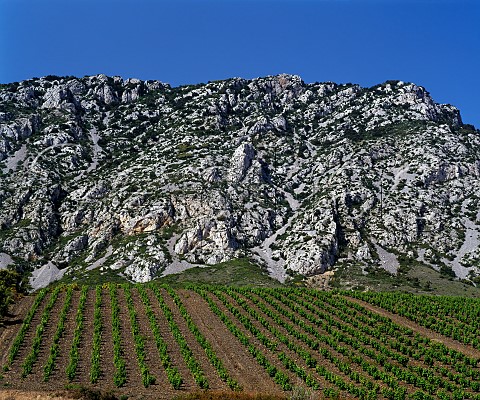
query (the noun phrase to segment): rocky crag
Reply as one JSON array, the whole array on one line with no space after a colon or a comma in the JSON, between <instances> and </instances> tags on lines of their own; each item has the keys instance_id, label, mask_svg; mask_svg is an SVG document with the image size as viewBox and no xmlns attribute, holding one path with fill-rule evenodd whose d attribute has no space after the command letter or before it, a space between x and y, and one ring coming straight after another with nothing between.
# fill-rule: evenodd
<instances>
[{"instance_id":1,"label":"rocky crag","mask_svg":"<svg viewBox=\"0 0 480 400\"><path fill-rule=\"evenodd\" d=\"M33 270L33 286L39 287L66 274L97 272L118 274L139 283L196 265L206 265L246 256L265 266L272 276L282 281L294 272L306 275L317 275L340 265L359 265L365 273L383 267L394 275L398 269L420 263L455 278L474 281L480 272L479 232L480 131L462 123L459 111L451 105L436 104L424 87L393 80L367 89L354 84L316 83L306 84L297 76L283 75L247 80L238 78L175 88L160 82L97 75L83 78L50 76L0 86L0 268L13 267Z\"/></svg>"}]
</instances>

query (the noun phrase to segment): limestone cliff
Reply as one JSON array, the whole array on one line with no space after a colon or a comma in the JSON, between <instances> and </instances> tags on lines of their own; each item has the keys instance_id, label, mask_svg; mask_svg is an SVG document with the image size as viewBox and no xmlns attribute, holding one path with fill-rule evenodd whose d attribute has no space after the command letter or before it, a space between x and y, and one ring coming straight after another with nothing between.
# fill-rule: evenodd
<instances>
[{"instance_id":1,"label":"limestone cliff","mask_svg":"<svg viewBox=\"0 0 480 400\"><path fill-rule=\"evenodd\" d=\"M287 75L271 76L252 80L234 79L174 88L160 82L97 75L83 78L51 76L0 86L0 265L36 270L36 287L64 274L84 273L95 268L114 271L135 281L144 281L197 264L212 264L245 255L268 267L270 274L283 281L290 270L307 275L321 273L340 264L389 269L392 274L403 264L423 263L442 273L473 280L480 273L479 232L480 131L463 123L456 107L436 103L425 89L414 84L391 81L366 89L353 84L305 83L298 77ZM41 279L43 270L49 270L47 281Z\"/></svg>"}]
</instances>

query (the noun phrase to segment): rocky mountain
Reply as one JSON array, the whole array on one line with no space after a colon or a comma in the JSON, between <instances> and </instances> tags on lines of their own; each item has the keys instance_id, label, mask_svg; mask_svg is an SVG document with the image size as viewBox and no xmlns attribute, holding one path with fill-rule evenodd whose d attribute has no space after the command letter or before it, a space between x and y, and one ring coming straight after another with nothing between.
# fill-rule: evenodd
<instances>
[{"instance_id":1,"label":"rocky mountain","mask_svg":"<svg viewBox=\"0 0 480 400\"><path fill-rule=\"evenodd\" d=\"M422 86L393 80L367 89L354 84L304 83L299 76L281 75L248 80L238 78L173 88L161 82L98 75L81 78L49 76L0 86L0 267L33 270L33 287L38 287L66 275L114 273L140 283L196 265L207 265L245 256L266 267L271 275L282 282L292 274L316 275L332 269L358 267L367 275L383 268L393 275L420 265L454 278L474 282L480 274L480 203L480 131L462 123L459 111L451 105L437 104Z\"/></svg>"}]
</instances>

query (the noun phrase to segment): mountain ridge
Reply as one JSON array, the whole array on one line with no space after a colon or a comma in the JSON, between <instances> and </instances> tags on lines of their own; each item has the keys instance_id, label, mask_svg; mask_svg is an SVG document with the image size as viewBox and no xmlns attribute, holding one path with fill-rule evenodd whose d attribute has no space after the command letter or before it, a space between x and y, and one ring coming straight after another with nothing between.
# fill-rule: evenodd
<instances>
[{"instance_id":1,"label":"mountain ridge","mask_svg":"<svg viewBox=\"0 0 480 400\"><path fill-rule=\"evenodd\" d=\"M283 282L291 274L315 275L342 266L356 265L367 276L380 268L397 275L420 265L474 284L480 272L478 181L480 174L479 130L462 122L458 108L436 103L422 86L393 80L366 89L354 84L316 83L306 84L297 76L284 74L250 80L238 78L173 88L159 81L145 81L100 75L81 78L51 76L0 86L0 247L1 265L35 270L32 282L35 288L66 274L80 275L97 268L140 282L202 264L215 264L246 256L268 269L270 275Z\"/></svg>"}]
</instances>

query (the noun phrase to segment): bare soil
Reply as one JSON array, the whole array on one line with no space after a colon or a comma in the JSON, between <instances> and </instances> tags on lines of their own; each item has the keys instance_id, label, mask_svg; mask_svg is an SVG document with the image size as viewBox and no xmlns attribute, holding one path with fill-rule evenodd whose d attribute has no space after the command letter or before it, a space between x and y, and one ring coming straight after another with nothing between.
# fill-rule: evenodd
<instances>
[{"instance_id":1,"label":"bare soil","mask_svg":"<svg viewBox=\"0 0 480 400\"><path fill-rule=\"evenodd\" d=\"M0 400L58 400L69 400L78 399L78 396L67 391L48 392L44 391L37 391L15 390L4 390L0 389Z\"/></svg>"},{"instance_id":2,"label":"bare soil","mask_svg":"<svg viewBox=\"0 0 480 400\"><path fill-rule=\"evenodd\" d=\"M229 332L227 327L223 324L217 316L211 312L207 303L196 293L191 291L181 290L178 293L190 315L199 329L212 346L215 352L229 372L232 378L236 379L243 388L248 391L257 390L260 386L264 392L276 392L279 390L264 369L260 367L253 357L237 339Z\"/></svg>"},{"instance_id":3,"label":"bare soil","mask_svg":"<svg viewBox=\"0 0 480 400\"><path fill-rule=\"evenodd\" d=\"M59 354L56 360L55 367L49 379L51 381L57 381L65 378L65 373L68 363L70 350L73 339L73 337L75 326L76 311L78 307L80 295L78 290L75 290L72 296L72 300L65 323L65 329L61 339L60 338L59 345L60 349Z\"/></svg>"},{"instance_id":4,"label":"bare soil","mask_svg":"<svg viewBox=\"0 0 480 400\"><path fill-rule=\"evenodd\" d=\"M145 361L150 372L156 379L155 386L161 388L170 386L165 370L162 365L154 337L151 331L150 323L146 314L145 309L137 290L132 290L131 292L137 316L137 320L140 328L140 333L144 340L146 355L147 357Z\"/></svg>"},{"instance_id":5,"label":"bare soil","mask_svg":"<svg viewBox=\"0 0 480 400\"><path fill-rule=\"evenodd\" d=\"M126 363L127 381L126 386L143 387L141 374L137 359L134 340L131 329L131 326L128 308L123 289L117 288L117 295L118 303L120 310L120 327L122 343L123 356Z\"/></svg>"},{"instance_id":6,"label":"bare soil","mask_svg":"<svg viewBox=\"0 0 480 400\"><path fill-rule=\"evenodd\" d=\"M11 342L15 338L19 331L24 319L34 300L34 296L25 296L17 299L17 301L10 307L9 314L0 322L0 355L4 355L0 359L0 363L4 366L8 355L7 350L10 346Z\"/></svg>"},{"instance_id":7,"label":"bare soil","mask_svg":"<svg viewBox=\"0 0 480 400\"><path fill-rule=\"evenodd\" d=\"M181 388L186 391L193 391L198 389L198 388L190 371L185 363L181 354L180 348L177 342L172 335L169 328L167 320L166 320L162 311L154 294L150 289L147 293L152 310L155 315L160 333L167 346L167 351L174 366L175 365L183 380Z\"/></svg>"},{"instance_id":8,"label":"bare soil","mask_svg":"<svg viewBox=\"0 0 480 400\"><path fill-rule=\"evenodd\" d=\"M228 317L233 324L249 338L249 342L252 344L262 352L271 364L288 376L291 382L296 382L298 377L290 371L286 369L276 355L277 354L272 354L272 352L254 336L241 324L238 320L222 303L217 297L210 293L209 296L216 304ZM280 386L276 386L277 390L281 390ZM235 337L234 339L238 341ZM255 364L257 362L254 360Z\"/></svg>"},{"instance_id":9,"label":"bare soil","mask_svg":"<svg viewBox=\"0 0 480 400\"><path fill-rule=\"evenodd\" d=\"M181 315L179 310L170 296L164 288L161 292L165 302L173 313L176 324L180 329L196 359L200 364L209 383L209 388L213 390L224 390L228 389L227 385L220 378L216 369L212 366L205 353L205 352L189 329L184 319Z\"/></svg>"},{"instance_id":10,"label":"bare soil","mask_svg":"<svg viewBox=\"0 0 480 400\"><path fill-rule=\"evenodd\" d=\"M90 382L90 370L92 351L94 306L95 300L95 290L88 290L83 315L83 326L80 338L79 352L80 354L79 360L77 365L76 376L72 383L78 384L82 382ZM75 327L75 322L80 297L80 291L76 295L77 299L75 303L77 308L72 309L72 318L69 323L66 335L68 339L66 340L68 349L65 355L70 353ZM62 366L60 371L65 371L69 361L69 356L65 358L65 362ZM102 333L102 349L107 348ZM60 375L59 379L65 379L65 374L64 372Z\"/></svg>"},{"instance_id":11,"label":"bare soil","mask_svg":"<svg viewBox=\"0 0 480 400\"><path fill-rule=\"evenodd\" d=\"M39 306L32 320L31 319L30 329L26 333L24 340L24 346L21 347L11 366L9 371L4 374L9 375L16 377L21 377L21 366L26 356L27 356L31 349L36 330L47 303L49 301L50 295L47 295ZM8 355L9 350L12 343L8 343L10 344L5 348L5 352L1 357L3 365L7 361ZM17 334L20 329L20 326L17 326ZM16 335L12 337L12 342ZM22 323L26 313L23 316Z\"/></svg>"},{"instance_id":12,"label":"bare soil","mask_svg":"<svg viewBox=\"0 0 480 400\"><path fill-rule=\"evenodd\" d=\"M103 289L102 291L101 312L102 316L101 321L102 327L101 340L102 344L100 352L100 376L98 382L95 386L97 388L114 388L113 378L116 370L113 361L112 319L111 302L109 293L107 289ZM88 349L92 348L92 342L94 330L93 323L89 330L84 332L85 334L85 342L83 342L82 349L87 353ZM85 358L84 363L85 368L80 376L81 382L90 382L91 360L90 358ZM91 320L93 321L94 315L95 292L92 289L92 304L90 308L88 308Z\"/></svg>"},{"instance_id":13,"label":"bare soil","mask_svg":"<svg viewBox=\"0 0 480 400\"><path fill-rule=\"evenodd\" d=\"M34 365L32 372L28 379L37 382L43 382L44 376L44 367L50 355L50 348L53 342L53 338L57 328L57 324L60 316L61 310L63 308L66 296L66 292L62 290L59 294L54 307L52 309L47 324L43 333L37 360Z\"/></svg>"}]
</instances>

